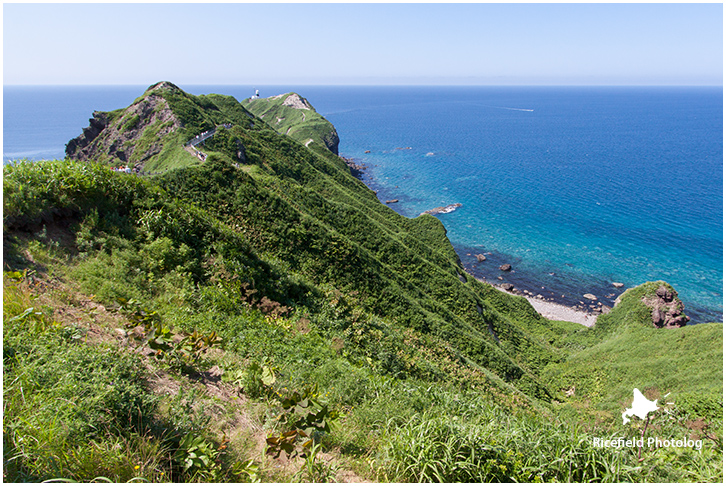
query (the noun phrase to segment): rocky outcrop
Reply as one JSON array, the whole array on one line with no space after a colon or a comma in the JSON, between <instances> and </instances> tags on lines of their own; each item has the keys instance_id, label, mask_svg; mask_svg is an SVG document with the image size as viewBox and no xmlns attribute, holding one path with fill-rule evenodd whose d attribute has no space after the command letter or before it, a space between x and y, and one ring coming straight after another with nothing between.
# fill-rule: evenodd
<instances>
[{"instance_id":1,"label":"rocky outcrop","mask_svg":"<svg viewBox=\"0 0 726 486\"><path fill-rule=\"evenodd\" d=\"M340 154L339 153L339 144L340 140L336 130L331 124L332 130L326 134L322 137L325 145L330 151L336 155Z\"/></svg>"},{"instance_id":2,"label":"rocky outcrop","mask_svg":"<svg viewBox=\"0 0 726 486\"><path fill-rule=\"evenodd\" d=\"M83 129L83 133L78 137L69 141L66 145L66 155L72 158L82 158L75 154L82 154L85 148L89 146L107 126L109 121L107 113L95 111L92 118L89 121L89 126Z\"/></svg>"},{"instance_id":3,"label":"rocky outcrop","mask_svg":"<svg viewBox=\"0 0 726 486\"><path fill-rule=\"evenodd\" d=\"M684 308L684 304L677 296L677 292L662 285L655 290L655 295L648 295L643 297L642 302L652 310L651 318L654 326L660 328L670 328L681 327L687 324L691 319L683 313Z\"/></svg>"},{"instance_id":4,"label":"rocky outcrop","mask_svg":"<svg viewBox=\"0 0 726 486\"><path fill-rule=\"evenodd\" d=\"M486 261L486 256L482 254L478 254L475 256L478 262L481 262Z\"/></svg>"},{"instance_id":5,"label":"rocky outcrop","mask_svg":"<svg viewBox=\"0 0 726 486\"><path fill-rule=\"evenodd\" d=\"M502 265L498 268L502 271L508 272L512 270L512 265L507 263Z\"/></svg>"},{"instance_id":6,"label":"rocky outcrop","mask_svg":"<svg viewBox=\"0 0 726 486\"><path fill-rule=\"evenodd\" d=\"M246 150L241 140L237 139L235 141L237 148L236 154L238 162L245 164L247 163L247 159Z\"/></svg>"},{"instance_id":7,"label":"rocky outcrop","mask_svg":"<svg viewBox=\"0 0 726 486\"><path fill-rule=\"evenodd\" d=\"M285 106L288 106L296 109L300 109L309 110L312 108L305 98L303 98L296 93L292 93L281 103Z\"/></svg>"},{"instance_id":8,"label":"rocky outcrop","mask_svg":"<svg viewBox=\"0 0 726 486\"><path fill-rule=\"evenodd\" d=\"M339 157L344 161L349 168L352 175L358 178L362 178L363 174L366 169L366 165L356 163L355 159L343 157Z\"/></svg>"},{"instance_id":9,"label":"rocky outcrop","mask_svg":"<svg viewBox=\"0 0 726 486\"><path fill-rule=\"evenodd\" d=\"M441 214L446 214L452 212L463 205L460 203L454 203L456 204L451 204L444 207L437 207L423 212L421 215L428 214L432 215Z\"/></svg>"},{"instance_id":10,"label":"rocky outcrop","mask_svg":"<svg viewBox=\"0 0 726 486\"><path fill-rule=\"evenodd\" d=\"M141 164L162 150L162 138L182 125L171 110L167 102L157 91L164 89L179 89L170 83L163 82L150 87L142 97L122 112L94 112L94 116L89 120L90 124L79 137L73 139L66 144L66 156L72 159L81 161L92 160L116 164ZM151 143L138 143L147 129L153 130L153 137L148 137Z\"/></svg>"}]
</instances>

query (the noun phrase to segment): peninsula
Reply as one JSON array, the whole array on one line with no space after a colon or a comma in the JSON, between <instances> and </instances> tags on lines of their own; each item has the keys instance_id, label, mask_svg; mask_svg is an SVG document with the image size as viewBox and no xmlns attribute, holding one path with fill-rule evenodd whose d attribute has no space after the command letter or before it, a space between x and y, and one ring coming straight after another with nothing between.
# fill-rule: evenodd
<instances>
[{"instance_id":1,"label":"peninsula","mask_svg":"<svg viewBox=\"0 0 726 486\"><path fill-rule=\"evenodd\" d=\"M79 481L266 482L384 481L405 482L621 482L722 481L722 323L688 325L677 291L665 282L647 282L623 292L610 313L600 315L592 327L543 316L523 297L505 292L467 275L438 217L462 205L438 207L412 219L397 214L351 173L351 167L338 154L338 134L304 97L294 93L243 101L217 94L194 96L167 81L153 84L128 107L93 113L88 126L66 145L67 160L16 163L4 166L4 478L11 482L57 480ZM595 446L597 438L633 435L620 418L637 388L650 400L671 403L669 410L653 412L642 432L703 440L703 449L614 450Z\"/></svg>"}]
</instances>

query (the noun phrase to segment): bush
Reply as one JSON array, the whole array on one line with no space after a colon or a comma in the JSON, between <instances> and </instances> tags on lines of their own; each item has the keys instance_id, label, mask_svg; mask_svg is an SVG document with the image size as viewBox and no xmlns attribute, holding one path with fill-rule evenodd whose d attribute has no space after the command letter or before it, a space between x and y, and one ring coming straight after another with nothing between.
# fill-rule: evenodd
<instances>
[{"instance_id":1,"label":"bush","mask_svg":"<svg viewBox=\"0 0 726 486\"><path fill-rule=\"evenodd\" d=\"M146 197L150 189L142 179L115 172L99 164L52 160L35 162L23 161L4 167L4 225L11 227L37 223L41 220L50 221L57 217L77 215L94 208L103 216L114 209L122 215L129 214L135 200Z\"/></svg>"}]
</instances>

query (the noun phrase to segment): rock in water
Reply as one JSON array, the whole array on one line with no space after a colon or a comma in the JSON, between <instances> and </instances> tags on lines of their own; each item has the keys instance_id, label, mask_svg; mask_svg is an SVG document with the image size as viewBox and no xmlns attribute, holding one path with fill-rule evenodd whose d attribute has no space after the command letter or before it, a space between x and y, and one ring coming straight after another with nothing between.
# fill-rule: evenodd
<instances>
[{"instance_id":1,"label":"rock in water","mask_svg":"<svg viewBox=\"0 0 726 486\"><path fill-rule=\"evenodd\" d=\"M486 260L486 256L482 254L477 254L476 257L477 261L480 262L481 262Z\"/></svg>"},{"instance_id":2,"label":"rock in water","mask_svg":"<svg viewBox=\"0 0 726 486\"><path fill-rule=\"evenodd\" d=\"M584 298L595 301L598 298L594 295L589 293L587 293L583 295Z\"/></svg>"},{"instance_id":3,"label":"rock in water","mask_svg":"<svg viewBox=\"0 0 726 486\"><path fill-rule=\"evenodd\" d=\"M502 271L511 271L512 269L512 265L507 263L502 265L498 268Z\"/></svg>"},{"instance_id":4,"label":"rock in water","mask_svg":"<svg viewBox=\"0 0 726 486\"><path fill-rule=\"evenodd\" d=\"M444 207L438 207L425 211L420 215L428 214L433 215L440 214L444 214L452 212L463 205L460 203L454 203L456 204L451 204Z\"/></svg>"}]
</instances>

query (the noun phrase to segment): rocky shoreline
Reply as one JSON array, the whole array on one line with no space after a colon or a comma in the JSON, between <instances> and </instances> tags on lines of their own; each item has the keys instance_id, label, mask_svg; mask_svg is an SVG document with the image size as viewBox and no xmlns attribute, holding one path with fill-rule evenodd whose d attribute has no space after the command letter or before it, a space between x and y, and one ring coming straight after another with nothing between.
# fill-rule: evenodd
<instances>
[{"instance_id":1,"label":"rocky shoreline","mask_svg":"<svg viewBox=\"0 0 726 486\"><path fill-rule=\"evenodd\" d=\"M538 313L549 319L573 322L589 327L594 326L597 316L604 312L609 312L611 307L600 302L596 304L598 298L589 305L585 302L589 299L583 295L583 301L577 306L572 306L557 302L554 299L535 294L527 290L519 290L514 284L507 282L495 283L473 274L471 270L467 269L467 273L473 278L485 283L489 283L498 290L526 298ZM370 186L373 181L365 181L364 177L367 167L351 157L339 156L349 168L352 175ZM420 214L447 214L463 206L460 202L444 206L438 207L425 211ZM500 271L508 273L512 272L512 265L507 262L501 265L496 264ZM480 263L488 260L484 254L475 254L475 260ZM385 200L385 204L392 204L399 203L398 199ZM624 284L613 283L615 288L619 289ZM464 255L457 250L458 254Z\"/></svg>"},{"instance_id":2,"label":"rocky shoreline","mask_svg":"<svg viewBox=\"0 0 726 486\"><path fill-rule=\"evenodd\" d=\"M548 300L541 296L529 295L529 291L520 291L510 283L495 284L477 276L468 271L470 276L482 282L491 284L495 288L503 292L525 297L538 313L549 319L573 322L589 327L594 325L599 313L589 312L577 307L573 307ZM352 157L339 156L350 169L352 175L365 183L370 187L370 181L365 181L364 177L367 166L358 162ZM461 202L449 205L435 208L425 211L420 214L447 214L462 206ZM500 271L511 271L511 264L500 265ZM482 262L488 259L482 254L476 254L477 262ZM387 205L399 202L397 198L384 201Z\"/></svg>"},{"instance_id":3,"label":"rocky shoreline","mask_svg":"<svg viewBox=\"0 0 726 486\"><path fill-rule=\"evenodd\" d=\"M341 156L339 156L349 168L352 175L357 178L362 180L364 173L367 168L364 164L359 164L352 158L348 158Z\"/></svg>"},{"instance_id":4,"label":"rocky shoreline","mask_svg":"<svg viewBox=\"0 0 726 486\"><path fill-rule=\"evenodd\" d=\"M562 287L561 282L553 281L559 277L551 272L542 279L533 279L523 274L517 275L511 263L506 262L506 255L498 255L491 252L481 253L481 248L463 247L454 244L455 249L461 260L471 259L470 263L462 262L468 274L479 281L491 284L498 290L526 298L538 313L549 319L573 322L589 327L594 326L598 316L604 313L609 313L616 303L616 299L626 288L623 282L605 281L585 289L576 285ZM375 191L375 180L365 173L367 166L354 159L341 156L353 175ZM461 207L461 202L427 210L420 214L447 214ZM677 318L666 314L660 318L664 327L671 327ZM385 195L392 198L381 202L389 205L399 203L394 193ZM485 261L490 270L477 269ZM658 326L656 318L654 316L654 325ZM684 324L678 322L675 326ZM495 269L499 270L498 276Z\"/></svg>"},{"instance_id":5,"label":"rocky shoreline","mask_svg":"<svg viewBox=\"0 0 726 486\"><path fill-rule=\"evenodd\" d=\"M533 296L524 294L510 287L510 290L505 289L506 284L497 285L480 278L472 277L483 283L488 283L498 290L504 292L524 297L540 315L548 319L553 320L573 322L589 327L593 327L600 313L592 313L573 307L546 300L540 296Z\"/></svg>"}]
</instances>

